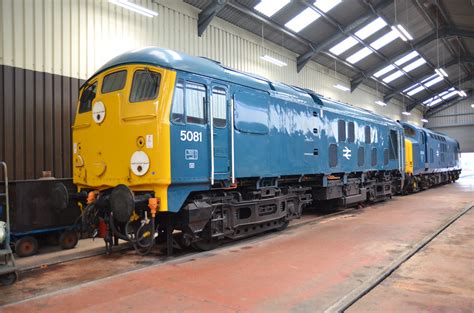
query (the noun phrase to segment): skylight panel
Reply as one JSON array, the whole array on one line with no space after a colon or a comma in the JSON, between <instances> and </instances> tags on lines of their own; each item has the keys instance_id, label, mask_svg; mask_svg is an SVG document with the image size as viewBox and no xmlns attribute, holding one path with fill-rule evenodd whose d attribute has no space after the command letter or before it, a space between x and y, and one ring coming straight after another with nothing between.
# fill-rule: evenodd
<instances>
[{"instance_id":1,"label":"skylight panel","mask_svg":"<svg viewBox=\"0 0 474 313\"><path fill-rule=\"evenodd\" d=\"M453 97L453 96L458 95L458 91L456 90L454 91L452 91L447 94L443 96L442 95L442 99L446 100Z\"/></svg>"},{"instance_id":2,"label":"skylight panel","mask_svg":"<svg viewBox=\"0 0 474 313\"><path fill-rule=\"evenodd\" d=\"M392 64L389 65L375 73L373 76L377 78L384 75L394 69L396 67Z\"/></svg>"},{"instance_id":3,"label":"skylight panel","mask_svg":"<svg viewBox=\"0 0 474 313\"><path fill-rule=\"evenodd\" d=\"M341 0L318 0L314 2L314 4L315 6L325 13L329 11L343 1Z\"/></svg>"},{"instance_id":4,"label":"skylight panel","mask_svg":"<svg viewBox=\"0 0 474 313\"><path fill-rule=\"evenodd\" d=\"M399 66L409 61L419 55L420 54L416 51L412 51L411 53L399 59L394 63L398 66Z\"/></svg>"},{"instance_id":5,"label":"skylight panel","mask_svg":"<svg viewBox=\"0 0 474 313\"><path fill-rule=\"evenodd\" d=\"M409 72L426 63L426 60L423 58L419 58L419 59L411 63L403 68L403 69L405 72Z\"/></svg>"},{"instance_id":6,"label":"skylight panel","mask_svg":"<svg viewBox=\"0 0 474 313\"><path fill-rule=\"evenodd\" d=\"M433 97L428 99L424 101L423 100L423 104L426 104L430 102L436 98L438 97Z\"/></svg>"},{"instance_id":7,"label":"skylight panel","mask_svg":"<svg viewBox=\"0 0 474 313\"><path fill-rule=\"evenodd\" d=\"M355 33L355 35L359 37L361 39L365 39L375 33L382 28L388 24L383 20L383 19L379 17Z\"/></svg>"},{"instance_id":8,"label":"skylight panel","mask_svg":"<svg viewBox=\"0 0 474 313\"><path fill-rule=\"evenodd\" d=\"M347 58L346 60L352 64L354 64L371 54L372 52L369 48L365 47L361 49Z\"/></svg>"},{"instance_id":9,"label":"skylight panel","mask_svg":"<svg viewBox=\"0 0 474 313\"><path fill-rule=\"evenodd\" d=\"M261 2L254 7L254 9L267 16L267 17L271 17L273 15L289 3L290 3L290 0L262 0Z\"/></svg>"},{"instance_id":10,"label":"skylight panel","mask_svg":"<svg viewBox=\"0 0 474 313\"><path fill-rule=\"evenodd\" d=\"M443 80L443 77L437 76L437 77L423 84L427 87L429 87L436 84L437 83Z\"/></svg>"},{"instance_id":11,"label":"skylight panel","mask_svg":"<svg viewBox=\"0 0 474 313\"><path fill-rule=\"evenodd\" d=\"M388 83L398 78L403 75L403 72L402 71L398 71L390 75L383 79L384 82L387 83Z\"/></svg>"},{"instance_id":12,"label":"skylight panel","mask_svg":"<svg viewBox=\"0 0 474 313\"><path fill-rule=\"evenodd\" d=\"M421 85L419 84L421 83L414 83L416 84L412 85L409 87L403 90L404 93L411 90L416 87Z\"/></svg>"},{"instance_id":13,"label":"skylight panel","mask_svg":"<svg viewBox=\"0 0 474 313\"><path fill-rule=\"evenodd\" d=\"M375 41L371 44L372 47L377 50L388 44L399 37L397 32L396 32L392 30L392 31L386 34Z\"/></svg>"},{"instance_id":14,"label":"skylight panel","mask_svg":"<svg viewBox=\"0 0 474 313\"><path fill-rule=\"evenodd\" d=\"M420 92L425 89L424 86L420 86L418 87L413 89L407 93L410 96L414 95Z\"/></svg>"},{"instance_id":15,"label":"skylight panel","mask_svg":"<svg viewBox=\"0 0 474 313\"><path fill-rule=\"evenodd\" d=\"M433 75L421 81L422 84L438 76L437 74L433 74Z\"/></svg>"},{"instance_id":16,"label":"skylight panel","mask_svg":"<svg viewBox=\"0 0 474 313\"><path fill-rule=\"evenodd\" d=\"M311 8L307 8L285 24L286 27L294 31L295 32L299 32L320 17L320 15L312 9Z\"/></svg>"},{"instance_id":17,"label":"skylight panel","mask_svg":"<svg viewBox=\"0 0 474 313\"><path fill-rule=\"evenodd\" d=\"M349 37L344 40L330 49L329 51L334 54L337 55L339 55L352 47L358 43L358 41L352 37Z\"/></svg>"},{"instance_id":18,"label":"skylight panel","mask_svg":"<svg viewBox=\"0 0 474 313\"><path fill-rule=\"evenodd\" d=\"M443 101L442 99L438 98L435 100L434 100L427 104L428 106L432 106L437 104Z\"/></svg>"}]
</instances>

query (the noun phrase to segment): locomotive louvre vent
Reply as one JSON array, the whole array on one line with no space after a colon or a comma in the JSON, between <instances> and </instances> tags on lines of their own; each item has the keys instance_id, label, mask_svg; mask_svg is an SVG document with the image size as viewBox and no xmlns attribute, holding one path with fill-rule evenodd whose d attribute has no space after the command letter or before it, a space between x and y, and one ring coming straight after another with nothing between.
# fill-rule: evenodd
<instances>
[{"instance_id":1,"label":"locomotive louvre vent","mask_svg":"<svg viewBox=\"0 0 474 313\"><path fill-rule=\"evenodd\" d=\"M365 151L364 147L359 147L358 150L358 166L360 167L364 166L365 160Z\"/></svg>"},{"instance_id":2,"label":"locomotive louvre vent","mask_svg":"<svg viewBox=\"0 0 474 313\"><path fill-rule=\"evenodd\" d=\"M328 159L330 168L331 167L336 167L338 162L337 157L337 145L335 144L330 144L329 147L328 151L329 153L329 157Z\"/></svg>"}]
</instances>

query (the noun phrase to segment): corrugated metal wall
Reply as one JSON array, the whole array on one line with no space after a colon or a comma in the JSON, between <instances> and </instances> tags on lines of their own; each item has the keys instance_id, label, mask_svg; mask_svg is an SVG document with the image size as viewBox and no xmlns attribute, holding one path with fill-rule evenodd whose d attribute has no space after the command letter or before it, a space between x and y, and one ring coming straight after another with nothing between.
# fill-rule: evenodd
<instances>
[{"instance_id":1,"label":"corrugated metal wall","mask_svg":"<svg viewBox=\"0 0 474 313\"><path fill-rule=\"evenodd\" d=\"M420 113L416 111L408 118L401 116L402 105L392 103L384 109L375 104L375 91L363 86L352 94L339 91L332 86L338 81L349 85L348 77L335 77L333 69L329 69L312 62L300 73L296 73L296 55L276 45L266 42L262 43L262 39L219 19L215 19L202 37L197 37L197 20L198 10L180 1L160 0L152 5L151 0L136 0L135 2L159 12L159 17L148 18L111 4L106 0L0 0L0 63L18 69L26 69L41 73L45 72L58 75L67 81L71 77L84 80L109 59L127 50L150 45L155 45L215 59L226 65L243 71L255 73L271 79L312 89L326 96L369 109L392 118L408 120L419 123ZM24 164L25 169L15 164L15 178L30 178L37 174L36 167L45 162L45 166L53 165L56 177L68 176L69 167L56 165L61 155L68 157L68 140L63 141L69 134L69 130L58 138L59 132L53 133L53 141L62 143L53 155L35 156L45 161L35 161L35 169L25 160L17 160L17 164ZM19 114L31 115L29 108L42 106L41 110L60 110L56 101L60 99L46 99L42 102L30 103L26 90L36 86L25 79L24 90L20 90L21 83L16 85L16 97L25 101L24 107L18 109ZM272 55L288 63L287 67L280 68L259 59L262 54ZM63 129L66 124L56 126L57 118L52 125L37 123L35 132L51 136L50 128ZM27 143L27 138L16 138L22 133L8 131L0 138ZM3 150L5 154L0 154L0 158L21 158L22 151L19 147L15 152ZM61 95L63 91L59 85L53 82L51 87L53 95ZM62 109L72 112L71 104L62 103ZM51 111L52 116L62 116L62 112ZM72 86L68 93L74 94L78 91ZM30 152L39 151L41 147L36 146ZM4 78L4 88L8 87L8 81ZM40 145L41 139L34 143Z\"/></svg>"},{"instance_id":2,"label":"corrugated metal wall","mask_svg":"<svg viewBox=\"0 0 474 313\"><path fill-rule=\"evenodd\" d=\"M444 133L458 140L461 146L461 150L464 152L474 152L474 108L472 108L470 104L474 104L474 96L470 96L457 104L442 111L430 117L427 127L436 131Z\"/></svg>"},{"instance_id":3,"label":"corrugated metal wall","mask_svg":"<svg viewBox=\"0 0 474 313\"><path fill-rule=\"evenodd\" d=\"M40 177L43 170L51 170L56 177L70 177L71 169L71 124L73 120L75 103L77 99L77 91L81 83L78 79L6 66L0 65L0 102L2 106L0 113L0 158L6 161L9 166L10 179L23 179Z\"/></svg>"}]
</instances>

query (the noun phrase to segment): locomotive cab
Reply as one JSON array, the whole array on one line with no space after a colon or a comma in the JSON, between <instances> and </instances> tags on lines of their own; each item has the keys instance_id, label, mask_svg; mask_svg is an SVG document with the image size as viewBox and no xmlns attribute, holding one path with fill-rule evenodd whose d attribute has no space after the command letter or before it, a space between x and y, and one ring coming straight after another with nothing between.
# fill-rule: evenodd
<instances>
[{"instance_id":1,"label":"locomotive cab","mask_svg":"<svg viewBox=\"0 0 474 313\"><path fill-rule=\"evenodd\" d=\"M169 111L172 91L174 87L175 72L149 65L135 64L126 64L101 71L90 79L81 87L73 130L73 169L74 181L80 189L103 191L123 184L136 193L147 192L159 199L160 208L167 208L166 190L170 182L169 137Z\"/></svg>"}]
</instances>

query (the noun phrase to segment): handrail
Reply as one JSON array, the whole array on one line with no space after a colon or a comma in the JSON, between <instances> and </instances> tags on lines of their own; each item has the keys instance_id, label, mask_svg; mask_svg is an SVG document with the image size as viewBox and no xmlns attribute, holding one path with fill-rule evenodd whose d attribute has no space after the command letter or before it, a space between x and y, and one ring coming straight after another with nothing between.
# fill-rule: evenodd
<instances>
[{"instance_id":1,"label":"handrail","mask_svg":"<svg viewBox=\"0 0 474 313\"><path fill-rule=\"evenodd\" d=\"M234 143L234 97L232 97L231 102L230 114L231 124L231 130L230 128L231 136L231 184L235 184L235 158L234 150L235 152Z\"/></svg>"},{"instance_id":2,"label":"handrail","mask_svg":"<svg viewBox=\"0 0 474 313\"><path fill-rule=\"evenodd\" d=\"M214 185L215 174L214 161L214 136L213 117L213 104L212 99L209 99L210 117L210 134L211 154L211 178L210 176L211 182L211 186Z\"/></svg>"}]
</instances>

